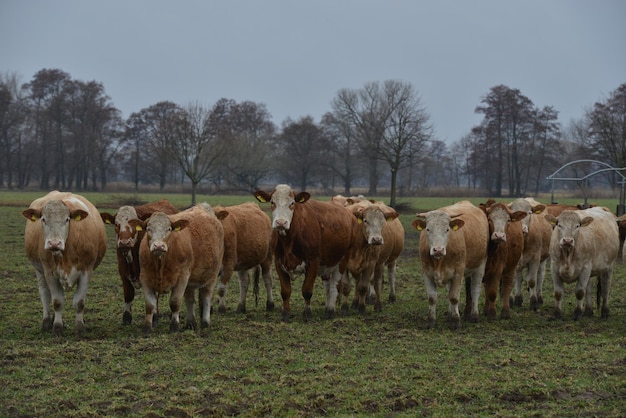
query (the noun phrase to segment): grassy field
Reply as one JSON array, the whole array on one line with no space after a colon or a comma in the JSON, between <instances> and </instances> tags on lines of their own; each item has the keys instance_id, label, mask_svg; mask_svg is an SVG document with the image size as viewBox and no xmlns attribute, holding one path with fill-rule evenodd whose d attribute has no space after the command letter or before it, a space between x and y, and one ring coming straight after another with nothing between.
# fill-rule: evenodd
<instances>
[{"instance_id":1,"label":"grassy field","mask_svg":"<svg viewBox=\"0 0 626 418\"><path fill-rule=\"evenodd\" d=\"M142 337L143 296L135 300L133 325L122 326L122 287L117 271L112 228L108 228L109 250L91 282L86 303L86 336L78 341L73 335L73 313L70 305L64 310L65 336L59 339L41 331L41 307L33 269L24 257L22 210L41 193L23 194L0 191L0 278L4 284L0 297L0 416L85 417L103 416L174 417L209 416L503 416L623 416L626 412L626 271L620 260L615 267L610 303L611 318L601 321L598 309L593 318L572 319L575 302L573 285L566 287L564 320L550 321L554 298L549 274L544 287L545 304L541 312L530 312L527 304L512 311L512 319L463 323L459 331L449 331L445 319L446 301L441 288L436 330L426 330L427 301L417 254L418 233L409 225L417 212L452 203L452 199L404 199L401 220L406 228L407 245L398 267L397 301L375 314L370 306L364 318L354 312L332 320L323 320L324 302L321 281L317 281L313 301L313 322L303 323L300 316L303 306L298 280L291 300L295 317L289 324L280 322L280 311L264 312L264 291L260 291L258 307L250 294L247 314L237 314L238 280L230 282L227 314L213 314L210 332L188 331L171 335L164 320L149 337ZM85 194L105 211L138 196ZM233 204L253 199L246 197L198 196L198 200L218 204ZM167 195L177 206L188 206L189 196ZM163 195L140 195L138 201L156 200ZM273 295L280 306L279 284L276 279ZM597 204L615 207L615 201ZM470 199L476 203L486 199Z\"/></svg>"}]
</instances>

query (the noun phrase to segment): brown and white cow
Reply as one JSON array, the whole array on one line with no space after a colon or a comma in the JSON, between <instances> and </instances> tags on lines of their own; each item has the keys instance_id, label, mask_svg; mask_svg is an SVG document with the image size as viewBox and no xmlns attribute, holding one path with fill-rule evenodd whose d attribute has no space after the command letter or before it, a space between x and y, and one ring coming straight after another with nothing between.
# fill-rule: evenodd
<instances>
[{"instance_id":1,"label":"brown and white cow","mask_svg":"<svg viewBox=\"0 0 626 418\"><path fill-rule=\"evenodd\" d=\"M601 318L608 318L609 314L608 302L613 266L619 252L619 234L614 215L600 208L592 208L584 210L573 211L569 210L564 211L556 218L551 215L544 215L554 227L551 238L550 247L551 273L554 287L555 301L554 318L562 318L562 305L564 293L564 283L576 283L575 293L577 300L577 305L574 312L574 318L578 319L584 314L593 315L592 293L592 281L590 277L597 276L602 299Z\"/></svg>"},{"instance_id":2,"label":"brown and white cow","mask_svg":"<svg viewBox=\"0 0 626 418\"><path fill-rule=\"evenodd\" d=\"M224 239L225 243L223 263L223 271L217 289L219 300L219 312L226 312L225 298L227 287L233 272L237 272L239 277L240 297L237 312L242 313L246 312L246 299L249 286L249 270L255 267L255 292L258 292L259 269L264 282L267 296L266 303L266 311L274 310L274 302L272 292L272 278L271 274L272 252L270 245L272 229L269 217L255 203L250 202L232 206L214 206L216 212L225 211L229 213L222 221L224 229Z\"/></svg>"},{"instance_id":3,"label":"brown and white cow","mask_svg":"<svg viewBox=\"0 0 626 418\"><path fill-rule=\"evenodd\" d=\"M132 323L132 305L135 295L135 289L141 289L140 276L139 251L140 243L144 235L144 231L138 231L130 226L129 221L133 219L147 220L154 212L162 212L166 214L176 214L179 210L167 200L167 199L136 206L121 206L115 214L101 212L100 215L105 224L114 225L116 236L116 249L118 265L118 270L122 283L125 304L122 319L123 324L128 325Z\"/></svg>"},{"instance_id":4,"label":"brown and white cow","mask_svg":"<svg viewBox=\"0 0 626 418\"><path fill-rule=\"evenodd\" d=\"M343 208L333 203L313 200L307 192L294 192L289 185L280 184L270 193L258 190L253 194L261 202L270 202L272 214L272 243L275 267L281 283L281 296L283 301L282 320L287 321L291 316L290 302L291 290L291 283L296 274L304 273L304 281L302 287L302 294L305 302L304 313L304 320L309 321L312 317L310 304L316 276L325 276L326 305L325 314L326 318L334 317L338 291L336 287L347 267L348 260L347 255L357 232L356 218Z\"/></svg>"},{"instance_id":5,"label":"brown and white cow","mask_svg":"<svg viewBox=\"0 0 626 418\"><path fill-rule=\"evenodd\" d=\"M530 298L530 309L536 311L543 303L543 283L545 275L546 265L549 259L549 249L552 230L551 226L544 216L545 205L539 203L530 198L519 198L509 204L511 211L525 211L527 215L522 221L522 227L524 235L524 246L522 256L518 265L515 278L515 291L514 302L515 306L521 306L523 301L522 288L523 275L526 271L526 280Z\"/></svg>"},{"instance_id":6,"label":"brown and white cow","mask_svg":"<svg viewBox=\"0 0 626 418\"><path fill-rule=\"evenodd\" d=\"M374 291L374 311L382 311L381 299L383 274L384 267L390 258L394 248L397 243L389 233L385 234L387 224L396 220L398 216L397 212L391 208L364 200L357 203L353 203L344 207L357 218L359 232L350 249L348 267L342 278L341 290L343 298L342 311L347 314L349 293L351 287L348 272L355 278L356 286L352 307L358 309L361 314L365 314L366 306L366 299L369 295L370 283L373 283ZM387 234L388 241L384 240Z\"/></svg>"},{"instance_id":7,"label":"brown and white cow","mask_svg":"<svg viewBox=\"0 0 626 418\"><path fill-rule=\"evenodd\" d=\"M487 261L483 281L485 292L485 301L484 312L488 319L496 319L496 300L499 291L502 303L501 318L510 319L510 297L514 282L516 270L522 253L524 240L521 221L528 214L524 211L512 212L506 204L489 201L485 204L479 205L485 213L489 223L489 231L490 237L487 252Z\"/></svg>"},{"instance_id":8,"label":"brown and white cow","mask_svg":"<svg viewBox=\"0 0 626 418\"><path fill-rule=\"evenodd\" d=\"M84 333L84 320L85 300L91 275L100 263L106 253L106 230L95 206L82 196L67 192L52 191L45 196L34 200L23 214L27 220L25 230L25 243L26 255L34 267L39 284L39 293L43 308L43 317L42 330L48 332L51 328L54 335L59 336L63 334L62 314L64 305L64 293L76 286L76 291L73 298L73 306L75 310L75 334L81 337ZM54 306L54 318L50 316L50 303Z\"/></svg>"},{"instance_id":9,"label":"brown and white cow","mask_svg":"<svg viewBox=\"0 0 626 418\"><path fill-rule=\"evenodd\" d=\"M472 304L468 320L478 321L478 300L487 259L487 246L489 238L489 228L487 219L483 211L467 200L426 213L418 213L412 224L421 233L419 249L423 274L428 297L429 311L427 327L434 328L436 320L437 287L447 286L449 303L448 312L448 319L451 329L457 329L460 325L459 302L462 279L469 280Z\"/></svg>"},{"instance_id":10,"label":"brown and white cow","mask_svg":"<svg viewBox=\"0 0 626 418\"><path fill-rule=\"evenodd\" d=\"M228 216L221 213L217 216L209 204L199 204L179 213L171 215L156 211L146 221L138 220L129 221L132 226L145 230L145 238L141 241L139 255L141 268L140 279L145 298L146 314L143 328L145 333L151 333L158 295L171 292L169 305L171 310L170 332L178 331L180 327L180 311L184 295L186 305L186 328L196 328L197 324L194 311L194 291L199 288L199 297L202 329L208 327L210 323L211 300L221 267L224 251L224 230L218 216Z\"/></svg>"}]
</instances>

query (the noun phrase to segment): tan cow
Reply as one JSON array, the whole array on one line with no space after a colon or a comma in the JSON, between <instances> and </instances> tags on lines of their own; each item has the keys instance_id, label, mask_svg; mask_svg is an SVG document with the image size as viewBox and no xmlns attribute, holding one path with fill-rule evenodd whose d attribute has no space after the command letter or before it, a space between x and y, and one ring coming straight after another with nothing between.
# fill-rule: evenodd
<instances>
[{"instance_id":1,"label":"tan cow","mask_svg":"<svg viewBox=\"0 0 626 418\"><path fill-rule=\"evenodd\" d=\"M516 270L522 253L524 240L521 223L520 221L528 215L525 211L512 212L505 203L499 203L491 200L484 204L479 205L485 213L489 223L490 238L488 248L487 262L483 282L485 290L485 303L484 312L488 319L496 319L496 299L499 290L502 303L501 318L510 319L510 297L514 282Z\"/></svg>"},{"instance_id":2,"label":"tan cow","mask_svg":"<svg viewBox=\"0 0 626 418\"><path fill-rule=\"evenodd\" d=\"M48 332L51 328L54 335L61 336L63 332L62 314L64 303L64 293L76 286L76 291L73 298L73 306L75 310L75 334L81 337L84 333L84 318L85 300L91 275L100 263L106 253L106 230L95 206L82 196L67 192L52 191L45 196L34 200L23 214L27 220L25 230L25 241L26 255L33 266L39 283L39 293L43 308L43 317L42 330ZM54 319L50 315L50 303L54 306Z\"/></svg>"},{"instance_id":3,"label":"tan cow","mask_svg":"<svg viewBox=\"0 0 626 418\"><path fill-rule=\"evenodd\" d=\"M524 235L524 246L522 256L519 263L515 278L515 291L514 302L515 306L521 306L523 301L522 290L522 282L526 271L526 280L530 298L530 309L537 311L543 303L543 283L545 275L546 265L549 259L549 250L552 228L544 216L545 205L539 203L530 198L519 198L509 204L511 211L523 211L528 214L522 221L522 227Z\"/></svg>"},{"instance_id":4,"label":"tan cow","mask_svg":"<svg viewBox=\"0 0 626 418\"><path fill-rule=\"evenodd\" d=\"M556 218L551 215L544 215L554 227L551 238L550 249L551 271L554 287L555 301L554 318L562 318L562 305L564 293L564 283L576 283L576 290L577 305L574 312L574 319L578 319L584 314L593 315L592 293L592 281L590 277L597 276L602 299L601 318L608 318L609 314L608 302L613 266L619 252L619 231L613 214L600 208L593 208L584 210L574 211L568 210L564 211Z\"/></svg>"},{"instance_id":5,"label":"tan cow","mask_svg":"<svg viewBox=\"0 0 626 418\"><path fill-rule=\"evenodd\" d=\"M350 289L350 282L348 272L354 277L357 285L352 307L357 308L361 314L365 313L366 300L370 289L370 283L374 283L374 311L382 311L381 299L383 274L384 267L389 261L396 249L397 241L390 231L385 232L387 225L397 219L398 213L385 205L375 204L367 200L360 202L350 204L345 208L357 218L359 232L349 251L349 259L347 272L343 275L341 288L343 299L342 312L347 313L348 309L348 300ZM395 259L391 262L395 263Z\"/></svg>"},{"instance_id":6,"label":"tan cow","mask_svg":"<svg viewBox=\"0 0 626 418\"><path fill-rule=\"evenodd\" d=\"M184 294L187 309L186 320L186 328L196 328L197 324L194 311L194 290L199 289L201 328L207 328L210 323L211 300L221 267L224 251L224 229L218 217L228 216L222 212L217 215L208 204L200 204L171 216L157 211L147 221L137 220L129 221L132 226L145 230L146 236L141 242L139 255L141 268L140 277L146 305L146 314L143 328L145 333L151 333L158 295L171 292L170 301L171 317L170 332L178 331L180 327L180 310Z\"/></svg>"},{"instance_id":7,"label":"tan cow","mask_svg":"<svg viewBox=\"0 0 626 418\"><path fill-rule=\"evenodd\" d=\"M239 277L240 297L237 312L242 313L246 312L246 300L249 283L249 270L256 267L255 284L255 292L258 292L258 272L259 268L264 281L267 296L266 303L266 310L271 312L274 308L274 302L272 292L272 279L271 272L272 254L270 243L272 230L270 218L255 203L250 202L239 205L231 206L214 206L216 212L225 211L229 213L223 220L225 246L223 264L223 271L217 289L219 300L219 312L226 312L225 298L227 287L233 272L237 272Z\"/></svg>"},{"instance_id":8,"label":"tan cow","mask_svg":"<svg viewBox=\"0 0 626 418\"><path fill-rule=\"evenodd\" d=\"M468 320L478 321L478 300L487 259L487 246L489 238L489 228L487 219L483 211L468 201L463 201L456 204L425 213L418 213L412 224L421 233L419 249L423 274L428 295L429 311L427 327L434 328L436 320L437 287L447 286L449 303L448 318L451 329L457 329L460 325L459 302L462 279L470 280L470 288L472 304Z\"/></svg>"},{"instance_id":9,"label":"tan cow","mask_svg":"<svg viewBox=\"0 0 626 418\"><path fill-rule=\"evenodd\" d=\"M118 271L121 277L125 303L122 320L123 325L128 325L132 323L132 305L135 295L135 289L141 289L140 276L139 247L144 235L144 231L138 231L130 226L129 221L133 219L145 220L158 211L167 214L175 214L179 210L166 199L158 201L136 206L121 206L115 214L101 212L100 215L105 224L114 225L116 236L116 250L118 265Z\"/></svg>"},{"instance_id":10,"label":"tan cow","mask_svg":"<svg viewBox=\"0 0 626 418\"><path fill-rule=\"evenodd\" d=\"M291 317L290 301L291 291L291 284L296 274L304 273L304 281L302 287L302 293L305 303L303 317L305 322L311 320L312 316L310 304L316 277L319 275L325 277L326 304L325 318L333 318L338 293L337 286L347 267L348 259L348 251L357 233L357 221L348 211L334 203L312 200L308 192L296 192L287 185L279 183L271 193L258 190L253 194L261 203L271 202L272 218L272 242L275 268L281 283L281 296L283 301L282 320L287 322Z\"/></svg>"}]
</instances>

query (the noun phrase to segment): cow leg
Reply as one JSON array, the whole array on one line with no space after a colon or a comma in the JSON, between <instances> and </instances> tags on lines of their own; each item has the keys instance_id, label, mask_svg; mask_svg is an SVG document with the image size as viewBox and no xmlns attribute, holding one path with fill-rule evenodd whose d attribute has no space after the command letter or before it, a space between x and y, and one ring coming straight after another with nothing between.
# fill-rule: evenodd
<instances>
[{"instance_id":1,"label":"cow leg","mask_svg":"<svg viewBox=\"0 0 626 418\"><path fill-rule=\"evenodd\" d=\"M261 273L265 286L267 298L266 301L266 311L273 311L275 307L275 303L273 297L273 282L271 272L271 263L268 262L261 265Z\"/></svg>"},{"instance_id":2,"label":"cow leg","mask_svg":"<svg viewBox=\"0 0 626 418\"><path fill-rule=\"evenodd\" d=\"M122 320L123 325L130 325L132 322L132 302L134 301L135 293L135 289L130 281L127 277L122 277L122 283L124 298L124 308Z\"/></svg>"},{"instance_id":3,"label":"cow leg","mask_svg":"<svg viewBox=\"0 0 626 418\"><path fill-rule=\"evenodd\" d=\"M553 282L555 301L554 313L553 314L552 319L562 319L562 300L564 296L564 287L563 282L554 265L552 265L551 272Z\"/></svg>"},{"instance_id":4,"label":"cow leg","mask_svg":"<svg viewBox=\"0 0 626 418\"><path fill-rule=\"evenodd\" d=\"M73 298L73 305L75 312L75 335L79 337L83 336L85 331L84 324L84 314L85 302L88 288L89 278L92 272L83 272L78 279L76 291Z\"/></svg>"},{"instance_id":5,"label":"cow leg","mask_svg":"<svg viewBox=\"0 0 626 418\"><path fill-rule=\"evenodd\" d=\"M425 285L427 293L428 299L429 308L429 312L427 320L427 328L431 329L435 327L436 319L436 308L438 296L437 288L435 282L430 277L424 276Z\"/></svg>"},{"instance_id":6,"label":"cow leg","mask_svg":"<svg viewBox=\"0 0 626 418\"><path fill-rule=\"evenodd\" d=\"M222 313L226 312L225 298L228 284L234 271L232 267L225 266L221 275L217 288L217 294L219 299L218 312Z\"/></svg>"},{"instance_id":7,"label":"cow leg","mask_svg":"<svg viewBox=\"0 0 626 418\"><path fill-rule=\"evenodd\" d=\"M182 276L173 288L171 292L170 299L171 320L170 321L170 332L178 332L180 329L180 312L182 305L183 297L187 302L188 292L191 293L191 302L193 307L193 289L188 290L187 287L189 277L187 273L183 278ZM191 317L187 317L185 327L188 329L195 329L197 325L193 309L191 311Z\"/></svg>"},{"instance_id":8,"label":"cow leg","mask_svg":"<svg viewBox=\"0 0 626 418\"><path fill-rule=\"evenodd\" d=\"M584 309L586 290L590 281L590 271L585 269L581 273L578 278L575 289L575 293L577 301L576 307L574 311L574 319L577 320L583 316L584 312L583 307ZM591 310L593 313L593 309L591 306Z\"/></svg>"},{"instance_id":9,"label":"cow leg","mask_svg":"<svg viewBox=\"0 0 626 418\"><path fill-rule=\"evenodd\" d=\"M207 329L210 325L211 302L212 300L212 289L209 285L199 288L199 301L201 316L201 329Z\"/></svg>"},{"instance_id":10,"label":"cow leg","mask_svg":"<svg viewBox=\"0 0 626 418\"><path fill-rule=\"evenodd\" d=\"M382 285L384 273L384 264L380 264L375 266L374 275L373 273L372 281L374 289L374 311L381 312L383 307L382 304Z\"/></svg>"},{"instance_id":11,"label":"cow leg","mask_svg":"<svg viewBox=\"0 0 626 418\"><path fill-rule=\"evenodd\" d=\"M448 318L449 326L451 330L455 330L459 328L460 322L459 304L460 296L461 285L463 280L462 272L456 274L454 278L448 283L448 298L449 302L448 311Z\"/></svg>"},{"instance_id":12,"label":"cow leg","mask_svg":"<svg viewBox=\"0 0 626 418\"><path fill-rule=\"evenodd\" d=\"M515 275L515 294L512 303L515 306L522 306L523 300L522 285L523 277L523 273L524 267L520 264L516 270Z\"/></svg>"},{"instance_id":13,"label":"cow leg","mask_svg":"<svg viewBox=\"0 0 626 418\"><path fill-rule=\"evenodd\" d=\"M291 320L290 297L292 292L291 285L291 275L284 271L280 265L278 259L276 259L275 266L276 271L280 281L281 291L281 296L283 304L281 315L281 320L285 322Z\"/></svg>"},{"instance_id":14,"label":"cow leg","mask_svg":"<svg viewBox=\"0 0 626 418\"><path fill-rule=\"evenodd\" d=\"M246 313L246 300L249 287L250 279L249 274L247 270L239 271L238 272L240 294L239 303L237 309L237 313ZM220 297L220 310L221 308L222 299ZM218 291L219 294L219 288Z\"/></svg>"},{"instance_id":15,"label":"cow leg","mask_svg":"<svg viewBox=\"0 0 626 418\"><path fill-rule=\"evenodd\" d=\"M59 281L54 277L52 275L50 280L46 280L51 296L52 306L54 310L54 317L52 325L52 331L53 335L58 336L63 336L63 325L62 314L65 301L64 298L64 292Z\"/></svg>"},{"instance_id":16,"label":"cow leg","mask_svg":"<svg viewBox=\"0 0 626 418\"><path fill-rule=\"evenodd\" d=\"M511 319L510 306L510 297L512 289L514 284L514 279L515 271L508 271L504 272L500 281L500 297L502 304L501 315L501 319Z\"/></svg>"},{"instance_id":17,"label":"cow leg","mask_svg":"<svg viewBox=\"0 0 626 418\"><path fill-rule=\"evenodd\" d=\"M485 298L484 313L487 318L491 320L496 318L496 302L498 290L498 276L493 274L489 274L485 276L483 281L485 292Z\"/></svg>"},{"instance_id":18,"label":"cow leg","mask_svg":"<svg viewBox=\"0 0 626 418\"><path fill-rule=\"evenodd\" d=\"M325 318L328 319L333 319L335 316L335 309L337 300L338 292L338 284L340 283L342 276L337 267L328 275L328 279L326 282L326 295Z\"/></svg>"},{"instance_id":19,"label":"cow leg","mask_svg":"<svg viewBox=\"0 0 626 418\"><path fill-rule=\"evenodd\" d=\"M388 300L391 304L392 303L396 302L396 291L395 287L396 273L396 261L394 261L387 266L389 286L390 286L390 291Z\"/></svg>"},{"instance_id":20,"label":"cow leg","mask_svg":"<svg viewBox=\"0 0 626 418\"><path fill-rule=\"evenodd\" d=\"M612 279L612 271L610 270L603 274L598 277L598 282L601 287L599 290L598 298L601 294L602 303L601 304L601 318L605 319L609 319L609 307L608 305L610 288Z\"/></svg>"},{"instance_id":21,"label":"cow leg","mask_svg":"<svg viewBox=\"0 0 626 418\"><path fill-rule=\"evenodd\" d=\"M315 260L307 264L305 271L305 277L302 286L302 295L304 299L305 304L303 314L303 318L304 322L308 322L312 320L311 299L312 298L315 280L318 272L319 266L319 261Z\"/></svg>"},{"instance_id":22,"label":"cow leg","mask_svg":"<svg viewBox=\"0 0 626 418\"><path fill-rule=\"evenodd\" d=\"M358 296L358 310L361 315L365 315L366 311L366 300L368 296L369 292L370 282L370 273L369 269L365 269L365 270L356 275L355 274L356 287L355 294L359 295Z\"/></svg>"},{"instance_id":23,"label":"cow leg","mask_svg":"<svg viewBox=\"0 0 626 418\"><path fill-rule=\"evenodd\" d=\"M350 277L349 272L346 270L343 274L341 279L340 286L342 298L341 312L345 317L349 311L349 306L348 301L351 288Z\"/></svg>"},{"instance_id":24,"label":"cow leg","mask_svg":"<svg viewBox=\"0 0 626 418\"><path fill-rule=\"evenodd\" d=\"M533 261L529 264L526 278L529 292L530 306L531 310L535 311L539 310L539 306L537 292L537 281L539 266L538 262Z\"/></svg>"},{"instance_id":25,"label":"cow leg","mask_svg":"<svg viewBox=\"0 0 626 418\"><path fill-rule=\"evenodd\" d=\"M157 294L153 290L148 288L144 286L143 288L145 303L145 309L146 313L144 321L143 330L144 334L148 334L152 331L153 321L154 316L156 312L158 300Z\"/></svg>"},{"instance_id":26,"label":"cow leg","mask_svg":"<svg viewBox=\"0 0 626 418\"><path fill-rule=\"evenodd\" d=\"M546 266L548 259L546 259L540 263L539 268L537 274L537 298L538 308L540 307L539 306L543 305L543 285L545 276Z\"/></svg>"},{"instance_id":27,"label":"cow leg","mask_svg":"<svg viewBox=\"0 0 626 418\"><path fill-rule=\"evenodd\" d=\"M191 287L187 287L184 291L184 297L186 310L186 314L185 329L193 330L197 328L197 319L196 321L194 306L195 308L195 301L194 299L195 289ZM172 328L173 322L170 325L170 331L174 332L179 330L176 327ZM170 307L172 308L172 312L174 312L174 307L172 307L173 296L170 300ZM201 299L199 295L199 304L203 304L202 303ZM202 314L204 313L202 306L200 309ZM174 313L172 316L174 317ZM180 305L179 308L180 311Z\"/></svg>"},{"instance_id":28,"label":"cow leg","mask_svg":"<svg viewBox=\"0 0 626 418\"><path fill-rule=\"evenodd\" d=\"M470 315L470 321L475 323L479 321L479 297L480 297L482 281L484 273L484 264L483 267L477 271L473 272L469 279L470 279L471 292L472 298L472 307Z\"/></svg>"},{"instance_id":29,"label":"cow leg","mask_svg":"<svg viewBox=\"0 0 626 418\"><path fill-rule=\"evenodd\" d=\"M47 332L51 331L52 327L52 319L50 315L51 293L43 273L36 268L36 276L38 280L39 294L43 309L42 332Z\"/></svg>"},{"instance_id":30,"label":"cow leg","mask_svg":"<svg viewBox=\"0 0 626 418\"><path fill-rule=\"evenodd\" d=\"M585 316L592 317L594 310L592 299L593 294L593 281L590 277L587 283L585 294L584 313ZM599 274L597 280L600 284L600 276Z\"/></svg>"}]
</instances>

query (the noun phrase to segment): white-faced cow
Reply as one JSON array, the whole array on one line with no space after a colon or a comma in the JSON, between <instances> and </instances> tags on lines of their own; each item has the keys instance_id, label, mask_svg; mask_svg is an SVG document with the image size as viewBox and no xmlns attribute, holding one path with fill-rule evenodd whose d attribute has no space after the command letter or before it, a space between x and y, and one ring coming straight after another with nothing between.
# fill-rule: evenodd
<instances>
[{"instance_id":1,"label":"white-faced cow","mask_svg":"<svg viewBox=\"0 0 626 418\"><path fill-rule=\"evenodd\" d=\"M557 217L550 215L544 215L554 227L551 238L550 247L551 273L554 287L555 301L554 318L562 318L562 305L564 294L564 283L576 283L575 291L577 302L573 318L578 319L584 314L593 315L592 292L592 284L591 277L597 276L602 299L601 312L601 318L608 318L609 314L608 302L613 266L619 252L619 234L615 216L602 208L592 208L578 211L565 210Z\"/></svg>"},{"instance_id":2,"label":"white-faced cow","mask_svg":"<svg viewBox=\"0 0 626 418\"><path fill-rule=\"evenodd\" d=\"M348 261L348 251L357 233L357 223L355 217L343 208L333 203L313 200L307 192L296 193L290 186L282 184L276 186L273 192L256 191L254 195L261 202L270 202L272 214L272 243L275 267L281 283L281 296L283 301L282 320L287 321L291 316L290 301L292 280L296 274L304 273L304 281L302 287L302 294L305 302L304 313L304 320L309 321L312 315L310 304L316 277L320 275L327 279L324 285L326 292L326 305L325 314L326 318L334 318L336 301L338 292L337 285L346 269Z\"/></svg>"},{"instance_id":3,"label":"white-faced cow","mask_svg":"<svg viewBox=\"0 0 626 418\"><path fill-rule=\"evenodd\" d=\"M489 223L489 231L490 237L488 247L487 261L483 281L485 292L485 301L484 312L488 319L496 319L496 300L499 292L502 303L501 318L510 319L510 297L518 264L522 254L524 241L521 220L527 216L525 211L512 212L505 203L498 203L491 200L484 204L479 205L485 213Z\"/></svg>"},{"instance_id":4,"label":"white-faced cow","mask_svg":"<svg viewBox=\"0 0 626 418\"><path fill-rule=\"evenodd\" d=\"M351 287L348 272L355 278L356 286L352 307L358 309L361 314L365 313L367 299L370 289L370 284L373 283L374 291L374 311L382 311L381 297L384 266L390 258L395 240L388 233L389 243L385 238L385 229L387 224L397 219L398 213L391 208L373 203L367 200L358 202L350 204L344 207L357 219L359 232L349 251L349 259L347 272L343 275L341 288L343 297L342 310L346 314L348 310L348 298Z\"/></svg>"},{"instance_id":5,"label":"white-faced cow","mask_svg":"<svg viewBox=\"0 0 626 418\"><path fill-rule=\"evenodd\" d=\"M217 292L219 299L219 312L226 312L225 298L227 287L233 272L237 272L239 277L240 297L237 312L242 313L246 312L246 299L249 286L249 270L255 267L255 277L254 292L258 297L259 272L264 282L267 296L266 303L266 311L274 310L274 302L272 292L272 278L271 274L272 254L270 246L272 229L269 217L255 203L249 202L240 205L230 206L214 206L216 212L225 211L229 213L222 221L224 229L224 238L225 244L222 275L218 284Z\"/></svg>"},{"instance_id":6,"label":"white-faced cow","mask_svg":"<svg viewBox=\"0 0 626 418\"><path fill-rule=\"evenodd\" d=\"M76 286L76 291L73 298L73 306L75 310L75 335L80 336L84 335L84 320L85 300L91 275L103 258L106 250L106 230L95 206L82 196L66 192L53 191L43 197L35 200L23 214L26 218L25 239L26 256L34 267L39 284L39 293L43 308L43 319L42 330L47 332L51 329L54 334L60 337L63 333L62 313L64 305L64 293ZM54 306L54 319L50 315L50 303Z\"/></svg>"},{"instance_id":7,"label":"white-faced cow","mask_svg":"<svg viewBox=\"0 0 626 418\"><path fill-rule=\"evenodd\" d=\"M158 295L171 292L170 299L171 318L170 325L170 332L178 331L180 327L180 311L184 295L186 305L186 328L195 329L197 325L194 310L194 291L199 288L199 297L202 329L208 327L210 323L211 300L221 267L224 251L224 232L222 224L210 206L206 204L200 204L173 215L167 215L161 212L155 212L146 221L138 220L128 221L135 227L145 230L146 235L141 242L139 255L141 268L140 277L146 305L146 314L143 329L146 334L152 330L153 317L156 311Z\"/></svg>"},{"instance_id":8,"label":"white-faced cow","mask_svg":"<svg viewBox=\"0 0 626 418\"><path fill-rule=\"evenodd\" d=\"M139 248L144 232L131 227L129 221L135 219L146 220L156 211L168 214L176 214L179 210L167 200L167 198L159 201L136 206L121 206L115 214L101 212L100 215L105 224L114 225L116 236L116 249L119 274L121 278L125 303L122 320L123 324L128 325L132 323L132 305L135 295L135 289L141 289L140 277Z\"/></svg>"},{"instance_id":9,"label":"white-faced cow","mask_svg":"<svg viewBox=\"0 0 626 418\"><path fill-rule=\"evenodd\" d=\"M530 308L536 312L543 303L543 284L546 267L550 254L549 250L552 228L544 216L545 205L539 203L529 198L519 198L508 204L512 211L523 211L528 214L522 221L522 227L524 235L524 243L523 252L519 262L515 277L515 291L514 302L515 306L521 306L523 301L522 290L523 275L526 271L526 280L530 298Z\"/></svg>"},{"instance_id":10,"label":"white-faced cow","mask_svg":"<svg viewBox=\"0 0 626 418\"><path fill-rule=\"evenodd\" d=\"M478 321L478 300L487 259L487 246L489 238L489 228L487 219L483 211L468 201L463 201L456 204L425 213L418 213L412 224L421 233L419 249L423 274L428 297L429 311L427 327L434 328L436 320L437 286L447 286L449 303L448 312L448 319L451 329L457 329L460 325L459 302L461 285L464 277L471 282L470 287L472 303L468 320Z\"/></svg>"}]
</instances>

